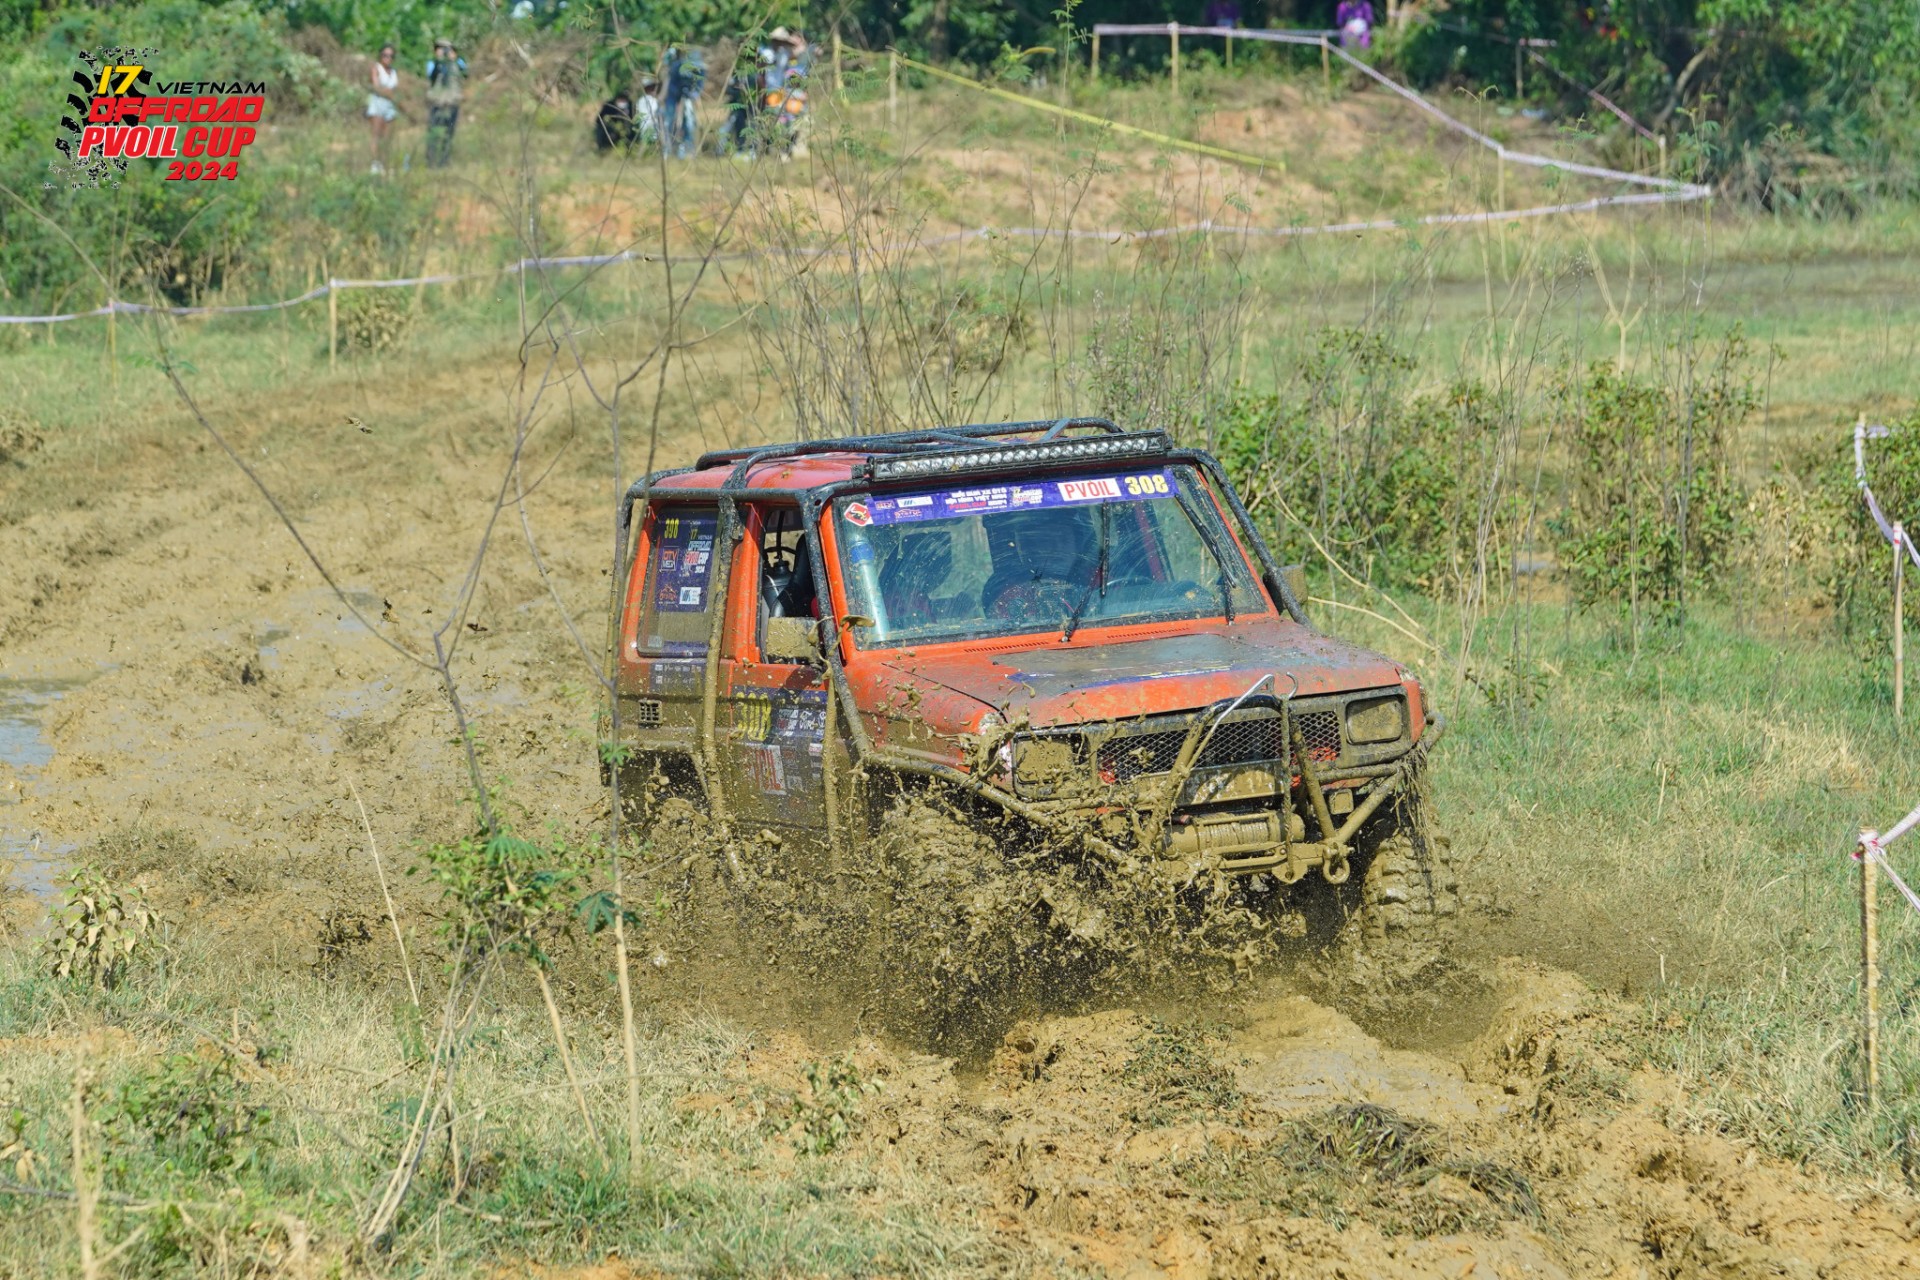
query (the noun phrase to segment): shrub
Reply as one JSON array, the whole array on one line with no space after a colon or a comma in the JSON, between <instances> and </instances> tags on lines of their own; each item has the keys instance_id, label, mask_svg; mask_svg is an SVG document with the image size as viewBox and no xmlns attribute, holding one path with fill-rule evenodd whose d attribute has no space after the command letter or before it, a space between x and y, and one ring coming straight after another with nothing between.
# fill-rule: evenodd
<instances>
[{"instance_id":1,"label":"shrub","mask_svg":"<svg viewBox=\"0 0 1920 1280\"><path fill-rule=\"evenodd\" d=\"M1496 483L1502 460L1512 449L1513 412L1507 399L1474 380L1459 379L1438 393L1415 393L1410 385L1416 362L1378 334L1338 327L1322 334L1294 396L1237 393L1228 403L1214 433L1220 459L1283 560L1318 563L1323 549L1353 571L1385 586L1410 586L1437 597L1472 595L1489 565L1505 559L1515 542L1519 497Z\"/></svg>"},{"instance_id":2,"label":"shrub","mask_svg":"<svg viewBox=\"0 0 1920 1280\"><path fill-rule=\"evenodd\" d=\"M47 945L54 973L61 978L84 977L100 987L113 988L135 957L150 950L160 919L137 888L123 890L110 885L96 870L84 866L70 873L64 913Z\"/></svg>"},{"instance_id":3,"label":"shrub","mask_svg":"<svg viewBox=\"0 0 1920 1280\"><path fill-rule=\"evenodd\" d=\"M197 1052L172 1054L122 1084L103 1117L104 1127L118 1139L110 1148L123 1173L131 1160L149 1149L183 1173L235 1173L256 1164L264 1148L272 1142L272 1111L252 1098L250 1088L239 1078L234 1057L224 1049L204 1044Z\"/></svg>"},{"instance_id":4,"label":"shrub","mask_svg":"<svg viewBox=\"0 0 1920 1280\"><path fill-rule=\"evenodd\" d=\"M1729 444L1734 426L1758 405L1759 395L1745 373L1749 347L1737 331L1680 387L1659 383L1603 362L1592 365L1583 378L1565 380L1557 391L1557 411L1572 447L1572 492L1565 510L1549 522L1561 568L1574 600L1584 608L1607 602L1671 622L1683 617L1689 589L1711 582L1729 562L1746 497L1732 475Z\"/></svg>"}]
</instances>

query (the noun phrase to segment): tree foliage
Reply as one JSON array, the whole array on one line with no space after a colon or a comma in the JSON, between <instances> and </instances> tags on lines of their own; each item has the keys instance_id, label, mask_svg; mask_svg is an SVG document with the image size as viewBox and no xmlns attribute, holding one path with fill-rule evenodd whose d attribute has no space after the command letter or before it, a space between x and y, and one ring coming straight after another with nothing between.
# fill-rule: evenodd
<instances>
[{"instance_id":1,"label":"tree foliage","mask_svg":"<svg viewBox=\"0 0 1920 1280\"><path fill-rule=\"evenodd\" d=\"M1653 131L1683 142L1687 169L1768 203L1794 200L1813 187L1851 184L1857 193L1891 188L1904 194L1913 187L1914 91L1920 71L1920 0L1815 0L1787 5L1764 0L1620 0L1596 5L1567 0L1458 0L1411 29L1398 52L1410 74L1423 83L1454 82L1511 96L1522 86L1537 99L1556 99L1563 115L1588 117L1609 130L1619 126L1587 94L1599 91ZM1824 156L1847 165L1844 177L1821 163ZM1520 40L1552 41L1550 46L1515 47Z\"/></svg>"}]
</instances>

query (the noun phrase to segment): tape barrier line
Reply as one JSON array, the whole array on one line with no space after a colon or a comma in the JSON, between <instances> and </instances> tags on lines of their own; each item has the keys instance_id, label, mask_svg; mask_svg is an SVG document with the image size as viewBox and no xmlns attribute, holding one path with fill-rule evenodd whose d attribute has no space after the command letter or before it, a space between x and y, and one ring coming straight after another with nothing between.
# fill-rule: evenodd
<instances>
[{"instance_id":1,"label":"tape barrier line","mask_svg":"<svg viewBox=\"0 0 1920 1280\"><path fill-rule=\"evenodd\" d=\"M1915 548L1911 539L1903 536L1903 531L1888 521L1867 480L1865 449L1867 439L1884 439L1892 434L1892 428L1883 424L1868 424L1862 414L1854 427L1855 478L1867 508L1880 533L1898 553L1903 548L1916 567L1920 569L1920 551ZM1852 857L1880 867L1916 912L1920 912L1920 897L1897 873L1885 857L1886 846L1920 825L1920 805L1916 807L1884 833L1863 829Z\"/></svg>"},{"instance_id":2,"label":"tape barrier line","mask_svg":"<svg viewBox=\"0 0 1920 1280\"><path fill-rule=\"evenodd\" d=\"M1097 24L1094 30L1101 34L1166 34L1224 36L1300 46L1324 47L1328 52L1455 131L1496 152L1502 159L1533 167L1559 169L1573 174L1685 193L1687 199L1701 199L1713 194L1710 188L1661 177L1593 166L1511 149L1452 116L1417 91L1399 83L1330 41L1321 33L1209 27L1191 27L1175 24L1152 26Z\"/></svg>"},{"instance_id":3,"label":"tape barrier line","mask_svg":"<svg viewBox=\"0 0 1920 1280\"><path fill-rule=\"evenodd\" d=\"M1920 821L1920 808L1917 808L1884 837L1870 830L1862 830L1860 842L1853 855L1855 861L1862 861L1869 865L1879 867L1916 912L1920 914L1920 895L1900 876L1887 859L1885 845Z\"/></svg>"},{"instance_id":4,"label":"tape barrier line","mask_svg":"<svg viewBox=\"0 0 1920 1280\"><path fill-rule=\"evenodd\" d=\"M895 55L901 64L993 97L1131 136L1146 138L1164 145L1260 168L1284 171L1286 166L1282 161L1200 143L1117 122L991 86L901 55Z\"/></svg>"},{"instance_id":5,"label":"tape barrier line","mask_svg":"<svg viewBox=\"0 0 1920 1280\"><path fill-rule=\"evenodd\" d=\"M1883 424L1867 424L1863 415L1856 423L1854 434L1855 478L1871 517L1882 535L1896 551L1903 547L1916 567L1920 569L1920 550L1915 547L1911 538L1902 536L1902 531L1888 521L1867 480L1865 457L1865 444L1868 439L1882 439L1891 435L1893 429ZM1900 830L1905 831L1908 826L1903 825Z\"/></svg>"},{"instance_id":6,"label":"tape barrier line","mask_svg":"<svg viewBox=\"0 0 1920 1280\"><path fill-rule=\"evenodd\" d=\"M1398 230L1421 226L1453 226L1504 222L1598 211L1609 207L1655 205L1705 198L1699 195L1658 192L1622 194L1523 209L1432 214L1327 224L1265 227L1204 222L1141 230L1044 227L981 228L865 247L864 254L896 253L966 242L1009 238L1064 239L1122 244L1185 235L1274 239ZM443 284L554 267L599 267L625 262L660 263L661 255L626 252L613 254L526 259L497 270L388 279L335 279L295 297L265 303L185 307L167 307L116 300L91 310L47 315L0 315L0 324L52 324L116 314L160 314L185 317L266 312L295 306L339 291ZM670 257L673 262L737 261L780 256L809 258L852 257L854 249L803 246Z\"/></svg>"}]
</instances>

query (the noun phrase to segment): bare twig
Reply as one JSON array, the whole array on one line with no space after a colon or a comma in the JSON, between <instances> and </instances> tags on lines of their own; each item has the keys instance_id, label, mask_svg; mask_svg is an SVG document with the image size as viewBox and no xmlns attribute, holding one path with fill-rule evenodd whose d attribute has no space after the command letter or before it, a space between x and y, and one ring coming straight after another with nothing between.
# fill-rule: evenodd
<instances>
[{"instance_id":1,"label":"bare twig","mask_svg":"<svg viewBox=\"0 0 1920 1280\"><path fill-rule=\"evenodd\" d=\"M351 795L357 807L381 889L390 923L406 976L412 1003L417 1014L421 1008L421 1001L394 901L392 897L367 813L350 772L347 779Z\"/></svg>"}]
</instances>

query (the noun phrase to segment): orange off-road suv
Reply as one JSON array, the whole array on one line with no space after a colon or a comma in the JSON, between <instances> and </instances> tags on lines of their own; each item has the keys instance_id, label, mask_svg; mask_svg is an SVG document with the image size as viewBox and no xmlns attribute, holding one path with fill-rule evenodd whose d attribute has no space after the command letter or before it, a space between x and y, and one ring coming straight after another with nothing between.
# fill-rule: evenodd
<instances>
[{"instance_id":1,"label":"orange off-road suv","mask_svg":"<svg viewBox=\"0 0 1920 1280\"><path fill-rule=\"evenodd\" d=\"M630 488L620 510L629 581L610 636L618 651L614 757L629 818L666 784L698 798L723 828L814 833L856 850L878 833L901 793L926 788L1074 855L1160 868L1183 883L1267 875L1285 887L1317 875L1367 918L1370 933L1410 926L1452 910L1456 886L1414 817L1423 757L1441 728L1414 676L1391 659L1315 630L1302 609L1300 570L1277 566L1217 461L1156 431L1129 433L1102 419L965 426L707 453L690 468L654 473Z\"/></svg>"}]
</instances>

